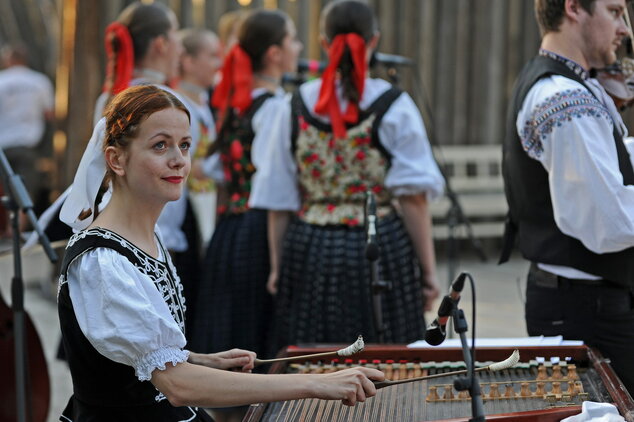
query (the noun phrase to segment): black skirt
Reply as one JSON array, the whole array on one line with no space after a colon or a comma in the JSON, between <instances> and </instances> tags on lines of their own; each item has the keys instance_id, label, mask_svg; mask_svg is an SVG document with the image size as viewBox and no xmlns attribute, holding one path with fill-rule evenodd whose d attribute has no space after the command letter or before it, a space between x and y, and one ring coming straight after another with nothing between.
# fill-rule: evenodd
<instances>
[{"instance_id":1,"label":"black skirt","mask_svg":"<svg viewBox=\"0 0 634 422\"><path fill-rule=\"evenodd\" d=\"M227 216L219 221L209 245L202 269L198 288L194 321L188 327L190 334L190 350L202 353L209 353L221 351L236 347L254 351L260 356L265 353L272 313L272 296L265 290L270 268L269 262L267 232L267 212L263 210L250 210L243 214Z\"/></svg>"},{"instance_id":2,"label":"black skirt","mask_svg":"<svg viewBox=\"0 0 634 422\"><path fill-rule=\"evenodd\" d=\"M175 422L180 421L203 422L213 422L213 420L202 408L188 407L174 407L165 399L150 405L128 406L119 407L90 405L86 404L72 396L59 419L61 422L110 422L114 421L123 422Z\"/></svg>"},{"instance_id":3,"label":"black skirt","mask_svg":"<svg viewBox=\"0 0 634 422\"><path fill-rule=\"evenodd\" d=\"M185 299L186 311L186 328L194 317L196 301L199 271L198 270L200 263L196 221L190 201L186 200L186 211L184 220L181 229L185 235L188 245L187 251L179 252L171 252L172 261L175 267L183 288L183 295ZM190 333L187 329L185 333L187 339L190 337Z\"/></svg>"},{"instance_id":4,"label":"black skirt","mask_svg":"<svg viewBox=\"0 0 634 422\"><path fill-rule=\"evenodd\" d=\"M377 342L371 286L371 265L365 256L366 234L363 227L332 226L317 226L297 220L291 223L285 237L276 304L275 331L275 347L304 343L353 343L360 333L366 342ZM388 343L409 343L424 337L425 328L420 265L414 251L413 245L399 217L393 214L379 220L377 230L380 250L379 269L379 279L390 282L391 288L383 293L381 299L384 327L384 341Z\"/></svg>"}]
</instances>

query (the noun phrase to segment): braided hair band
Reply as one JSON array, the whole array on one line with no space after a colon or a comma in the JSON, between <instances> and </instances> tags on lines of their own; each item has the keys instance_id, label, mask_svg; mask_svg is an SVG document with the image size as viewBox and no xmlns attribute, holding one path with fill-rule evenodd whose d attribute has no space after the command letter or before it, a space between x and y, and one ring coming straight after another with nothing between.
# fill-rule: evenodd
<instances>
[{"instance_id":1,"label":"braided hair band","mask_svg":"<svg viewBox=\"0 0 634 422\"><path fill-rule=\"evenodd\" d=\"M222 74L222 79L215 89L211 102L213 106L220 110L220 117L219 122L223 122L227 109L230 107L237 109L240 114L244 113L252 103L251 92L253 84L253 76L252 63L248 54L237 44L230 51L225 59L221 72Z\"/></svg>"},{"instance_id":2,"label":"braided hair band","mask_svg":"<svg viewBox=\"0 0 634 422\"><path fill-rule=\"evenodd\" d=\"M322 84L320 90L319 97L314 109L317 114L329 116L335 137L343 139L346 135L345 123L357 123L359 110L358 104L350 101L345 111L342 115L336 93L336 85L337 69L347 46L350 52L353 64L353 72L352 79L361 99L363 92L367 66L366 59L366 42L361 36L355 33L348 33L335 36L328 50L329 63L322 76Z\"/></svg>"},{"instance_id":3,"label":"braided hair band","mask_svg":"<svg viewBox=\"0 0 634 422\"><path fill-rule=\"evenodd\" d=\"M134 50L132 38L127 27L119 22L115 21L108 25L105 32L105 48L107 60L106 71L106 82L103 88L103 92L109 92L115 95L128 87L132 79L134 67ZM114 43L117 43L117 51L114 50Z\"/></svg>"}]
</instances>

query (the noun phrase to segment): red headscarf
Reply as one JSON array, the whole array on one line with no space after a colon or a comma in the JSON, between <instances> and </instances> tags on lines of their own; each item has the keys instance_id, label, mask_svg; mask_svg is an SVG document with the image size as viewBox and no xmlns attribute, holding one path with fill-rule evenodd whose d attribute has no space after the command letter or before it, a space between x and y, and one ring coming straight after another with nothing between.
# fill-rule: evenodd
<instances>
[{"instance_id":1,"label":"red headscarf","mask_svg":"<svg viewBox=\"0 0 634 422\"><path fill-rule=\"evenodd\" d=\"M238 45L236 44L230 51L226 57L221 71L222 77L221 81L216 87L211 101L212 105L220 110L220 116L224 116L227 108L230 107L236 108L241 114L248 109L252 101L251 94L253 79L253 73L251 60L247 53Z\"/></svg>"},{"instance_id":2,"label":"red headscarf","mask_svg":"<svg viewBox=\"0 0 634 422\"><path fill-rule=\"evenodd\" d=\"M352 80L359 93L359 98L363 95L365 77L367 65L366 60L366 44L364 39L359 35L355 33L348 33L335 36L329 48L328 54L329 58L329 63L322 76L322 83L318 100L315 106L314 111L319 114L324 115L329 115L335 137L342 138L346 136L346 130L345 123L356 123L358 120L358 104L350 102L344 114L342 115L336 93L335 89L336 73L346 46L348 47L353 63Z\"/></svg>"},{"instance_id":3,"label":"red headscarf","mask_svg":"<svg viewBox=\"0 0 634 422\"><path fill-rule=\"evenodd\" d=\"M128 87L132 78L134 66L134 49L131 37L127 27L119 22L113 22L106 28L105 39L105 47L107 59L106 82L103 89L104 92L112 92L112 94L116 94ZM119 44L117 52L113 51L113 43L116 40Z\"/></svg>"}]
</instances>

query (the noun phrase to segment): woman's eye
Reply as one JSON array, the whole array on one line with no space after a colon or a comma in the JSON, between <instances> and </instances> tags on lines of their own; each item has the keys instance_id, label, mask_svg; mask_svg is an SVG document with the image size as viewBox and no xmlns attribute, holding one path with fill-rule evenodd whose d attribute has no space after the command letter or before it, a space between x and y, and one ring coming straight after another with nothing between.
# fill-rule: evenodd
<instances>
[{"instance_id":1,"label":"woman's eye","mask_svg":"<svg viewBox=\"0 0 634 422\"><path fill-rule=\"evenodd\" d=\"M181 143L180 148L183 150L189 150L191 146L191 142L187 141Z\"/></svg>"},{"instance_id":2,"label":"woman's eye","mask_svg":"<svg viewBox=\"0 0 634 422\"><path fill-rule=\"evenodd\" d=\"M165 149L166 145L165 141L161 141L154 144L153 148L158 150L162 150Z\"/></svg>"}]
</instances>

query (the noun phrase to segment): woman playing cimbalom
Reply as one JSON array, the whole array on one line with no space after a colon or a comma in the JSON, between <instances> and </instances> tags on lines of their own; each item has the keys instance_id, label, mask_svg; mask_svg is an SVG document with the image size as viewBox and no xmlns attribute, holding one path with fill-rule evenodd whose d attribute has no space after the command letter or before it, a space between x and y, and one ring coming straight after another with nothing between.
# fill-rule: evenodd
<instances>
[{"instance_id":1,"label":"woman playing cimbalom","mask_svg":"<svg viewBox=\"0 0 634 422\"><path fill-rule=\"evenodd\" d=\"M376 17L364 1L345 0L328 3L321 15L322 45L329 55L329 64L321 77L303 84L293 96L292 107L281 117L277 136L269 136L267 145L259 147L260 154L254 154L253 161L257 169L250 198L250 207L269 210L268 225L271 270L267 288L276 295L275 345L343 342L360 332L371 342L381 341L374 323L370 268L365 252L364 206L368 190L376 197L380 279L391 281L391 288L382 293L383 341L389 343L408 343L424 337L425 329L424 310L428 310L439 292L428 202L442 194L443 180L434 159L420 114L410 96L382 80L369 77L367 65L379 39ZM400 214L391 206L394 199L399 203ZM298 211L297 218L291 218L291 211Z\"/></svg>"},{"instance_id":2,"label":"woman playing cimbalom","mask_svg":"<svg viewBox=\"0 0 634 422\"><path fill-rule=\"evenodd\" d=\"M212 354L198 354L185 350L182 287L155 225L166 202L179 199L190 168L190 122L188 110L175 96L155 86L147 85L129 88L114 97L96 128L78 169L75 180L87 181L82 189L77 182L62 208L61 218L78 231L69 241L59 281L58 307L65 349L73 381L73 393L60 421L209 421L210 417L196 407L230 406L311 397L340 400L351 405L377 393L371 380L383 380L383 374L379 370L360 368L320 375L265 375L248 373L254 366L255 353L238 349ZM97 194L104 179L112 185L112 196L101 213L96 213Z\"/></svg>"}]
</instances>

